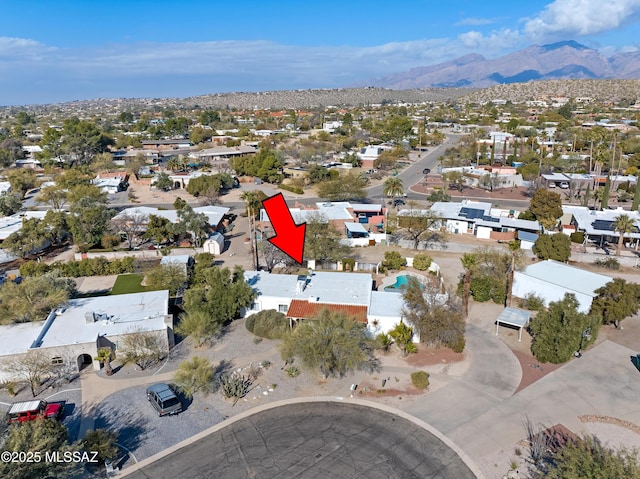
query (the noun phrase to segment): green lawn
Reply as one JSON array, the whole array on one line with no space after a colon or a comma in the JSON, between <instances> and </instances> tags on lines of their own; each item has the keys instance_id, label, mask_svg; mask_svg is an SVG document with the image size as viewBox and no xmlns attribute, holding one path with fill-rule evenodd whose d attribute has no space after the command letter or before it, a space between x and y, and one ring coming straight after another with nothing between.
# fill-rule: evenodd
<instances>
[{"instance_id":1,"label":"green lawn","mask_svg":"<svg viewBox=\"0 0 640 479\"><path fill-rule=\"evenodd\" d=\"M144 277L143 275L133 274L122 274L117 277L110 294L115 295L133 293L150 291L147 287L141 285L142 280L143 282Z\"/></svg>"}]
</instances>

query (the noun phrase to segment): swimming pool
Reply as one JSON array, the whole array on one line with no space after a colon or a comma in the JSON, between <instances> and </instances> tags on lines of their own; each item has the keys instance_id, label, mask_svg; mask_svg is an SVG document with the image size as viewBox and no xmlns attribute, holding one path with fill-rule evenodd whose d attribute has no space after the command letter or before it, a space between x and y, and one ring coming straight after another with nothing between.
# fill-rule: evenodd
<instances>
[{"instance_id":1,"label":"swimming pool","mask_svg":"<svg viewBox=\"0 0 640 479\"><path fill-rule=\"evenodd\" d=\"M384 291L389 292L396 292L400 293L404 291L408 282L408 275L398 275L396 279L395 283L384 288ZM421 289L424 289L424 285L420 284Z\"/></svg>"}]
</instances>

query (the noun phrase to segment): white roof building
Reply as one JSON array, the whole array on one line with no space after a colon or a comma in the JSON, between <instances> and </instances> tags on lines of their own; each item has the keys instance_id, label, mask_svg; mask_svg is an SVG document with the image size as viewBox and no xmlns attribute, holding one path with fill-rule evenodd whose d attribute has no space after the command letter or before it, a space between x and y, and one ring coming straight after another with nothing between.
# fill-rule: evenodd
<instances>
[{"instance_id":1,"label":"white roof building","mask_svg":"<svg viewBox=\"0 0 640 479\"><path fill-rule=\"evenodd\" d=\"M126 208L116 215L115 218L120 218L124 216L137 217L141 216L147 218L151 215L159 216L165 218L174 224L180 221L176 210L164 210L153 207L140 206L138 207ZM214 227L218 227L230 210L228 207L213 206L193 207L193 211L197 213L203 213L207 218L208 223Z\"/></svg>"},{"instance_id":2,"label":"white roof building","mask_svg":"<svg viewBox=\"0 0 640 479\"><path fill-rule=\"evenodd\" d=\"M53 359L58 358L71 364L77 364L79 370L84 365L94 363L94 368L99 369L100 365L94 359L99 348L109 347L116 351L121 347L121 341L126 335L136 332L155 333L167 352L173 345L173 317L168 313L169 301L169 291L164 290L148 292L77 299L70 300L66 306L62 306L52 311L44 321L6 325L0 328L0 358L8 359L25 354L33 350L41 351Z\"/></svg>"},{"instance_id":3,"label":"white roof building","mask_svg":"<svg viewBox=\"0 0 640 479\"><path fill-rule=\"evenodd\" d=\"M546 260L530 265L523 271L514 271L513 296L523 298L530 294L534 294L542 298L546 306L551 302L562 300L567 292L574 294L579 304L579 312L589 312L593 298L596 296L595 291L612 280L611 277L591 272L562 263L551 260Z\"/></svg>"},{"instance_id":4,"label":"white roof building","mask_svg":"<svg viewBox=\"0 0 640 479\"><path fill-rule=\"evenodd\" d=\"M0 241L2 241L9 237L13 233L22 230L23 219L37 218L42 220L46 215L47 211L28 211L28 210L17 214L0 218Z\"/></svg>"}]
</instances>

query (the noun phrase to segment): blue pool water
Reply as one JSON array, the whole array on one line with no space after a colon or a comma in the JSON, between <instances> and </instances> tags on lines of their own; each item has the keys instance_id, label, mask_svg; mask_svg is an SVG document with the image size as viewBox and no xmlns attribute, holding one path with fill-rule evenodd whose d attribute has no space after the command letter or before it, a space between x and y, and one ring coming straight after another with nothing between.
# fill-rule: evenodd
<instances>
[{"instance_id":1,"label":"blue pool water","mask_svg":"<svg viewBox=\"0 0 640 479\"><path fill-rule=\"evenodd\" d=\"M395 283L384 288L384 291L389 292L397 292L399 293L403 291L408 283L408 275L398 275L396 279ZM421 283L421 288L424 289L424 287Z\"/></svg>"}]
</instances>

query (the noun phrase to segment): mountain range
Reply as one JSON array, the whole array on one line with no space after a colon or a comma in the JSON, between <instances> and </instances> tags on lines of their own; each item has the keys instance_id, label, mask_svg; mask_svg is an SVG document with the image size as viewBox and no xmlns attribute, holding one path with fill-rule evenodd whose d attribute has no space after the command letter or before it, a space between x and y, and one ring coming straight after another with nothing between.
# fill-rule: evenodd
<instances>
[{"instance_id":1,"label":"mountain range","mask_svg":"<svg viewBox=\"0 0 640 479\"><path fill-rule=\"evenodd\" d=\"M414 68L407 72L402 72L366 82L362 85L394 89L437 88L462 87L483 88L499 84L526 82L532 80L571 79L640 79L640 51L616 54L610 57L606 57L597 51L572 40L544 45L534 45L494 59L487 59L479 54L471 54L446 62L434 65Z\"/></svg>"}]
</instances>

